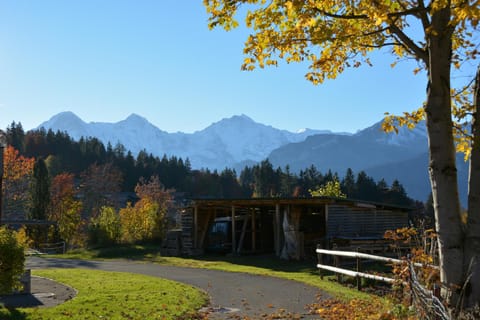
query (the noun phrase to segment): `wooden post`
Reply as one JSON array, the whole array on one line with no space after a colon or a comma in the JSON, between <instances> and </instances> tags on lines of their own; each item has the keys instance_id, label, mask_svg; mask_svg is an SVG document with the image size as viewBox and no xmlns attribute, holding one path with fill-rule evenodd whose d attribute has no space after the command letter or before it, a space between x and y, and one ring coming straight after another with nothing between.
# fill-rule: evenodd
<instances>
[{"instance_id":1,"label":"wooden post","mask_svg":"<svg viewBox=\"0 0 480 320\"><path fill-rule=\"evenodd\" d=\"M317 253L317 259L319 264L324 265L324 263L323 254L318 252ZM321 268L319 268L319 274L321 279L323 280L324 276L323 269ZM322 249L322 245L321 244L317 244L317 249Z\"/></svg>"},{"instance_id":2,"label":"wooden post","mask_svg":"<svg viewBox=\"0 0 480 320\"><path fill-rule=\"evenodd\" d=\"M199 241L199 248L204 248L204 244L206 236L208 229L209 224L211 217L213 214L211 208L208 212L206 219L205 219L203 224L202 231Z\"/></svg>"},{"instance_id":3,"label":"wooden post","mask_svg":"<svg viewBox=\"0 0 480 320\"><path fill-rule=\"evenodd\" d=\"M337 255L335 255L334 258L334 264L335 268L339 268L340 264L340 257ZM342 275L339 273L337 273L337 281L338 283L342 283ZM333 244L333 250L337 250L337 245L335 244Z\"/></svg>"},{"instance_id":4,"label":"wooden post","mask_svg":"<svg viewBox=\"0 0 480 320\"><path fill-rule=\"evenodd\" d=\"M243 248L243 246L244 238L246 233L247 225L249 221L248 217L245 217L242 228L242 232L241 233L237 250L237 254L241 254L240 253Z\"/></svg>"},{"instance_id":5,"label":"wooden post","mask_svg":"<svg viewBox=\"0 0 480 320\"><path fill-rule=\"evenodd\" d=\"M329 210L328 210L329 208L327 204L325 204L325 223L324 221L325 225L325 238L328 239L328 233L329 235L328 226L328 220Z\"/></svg>"},{"instance_id":6,"label":"wooden post","mask_svg":"<svg viewBox=\"0 0 480 320\"><path fill-rule=\"evenodd\" d=\"M231 209L231 215L232 233L232 254L235 254L236 250L236 231L235 214L235 206L232 206Z\"/></svg>"},{"instance_id":7,"label":"wooden post","mask_svg":"<svg viewBox=\"0 0 480 320\"><path fill-rule=\"evenodd\" d=\"M281 227L280 214L280 205L277 203L275 206L275 210L274 229L274 244L276 256L279 257L281 253L280 238Z\"/></svg>"},{"instance_id":8,"label":"wooden post","mask_svg":"<svg viewBox=\"0 0 480 320\"><path fill-rule=\"evenodd\" d=\"M356 270L357 272L361 272L361 261L359 257L357 255L356 260ZM357 286L357 290L360 291L361 291L361 279L359 275L357 275L356 278ZM357 253L358 253L360 249L358 247L357 249Z\"/></svg>"},{"instance_id":9,"label":"wooden post","mask_svg":"<svg viewBox=\"0 0 480 320\"><path fill-rule=\"evenodd\" d=\"M255 253L256 251L256 214L255 209L252 209L251 215L252 231L252 252Z\"/></svg>"},{"instance_id":10,"label":"wooden post","mask_svg":"<svg viewBox=\"0 0 480 320\"><path fill-rule=\"evenodd\" d=\"M194 212L193 231L193 238L194 236L193 243L193 248L195 249L197 248L198 240L198 212L199 210L197 204L194 208Z\"/></svg>"}]
</instances>

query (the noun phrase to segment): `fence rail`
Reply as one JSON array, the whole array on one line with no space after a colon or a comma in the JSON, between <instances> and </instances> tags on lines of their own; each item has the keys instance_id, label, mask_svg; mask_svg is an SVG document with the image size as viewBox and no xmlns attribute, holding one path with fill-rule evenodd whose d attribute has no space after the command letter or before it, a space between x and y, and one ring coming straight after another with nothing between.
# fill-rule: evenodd
<instances>
[{"instance_id":1,"label":"fence rail","mask_svg":"<svg viewBox=\"0 0 480 320\"><path fill-rule=\"evenodd\" d=\"M39 251L42 253L48 253L46 254L55 253L60 253L64 254L66 250L66 243L63 241L59 242L53 243L43 243L39 244Z\"/></svg>"},{"instance_id":2,"label":"fence rail","mask_svg":"<svg viewBox=\"0 0 480 320\"><path fill-rule=\"evenodd\" d=\"M316 252L320 254L324 254L336 256L340 256L353 258L364 259L379 261L390 263L401 264L407 262L404 260L396 259L392 258L363 253L359 252L346 251L336 250L329 250L317 248ZM426 266L425 264L417 263L412 263L416 267L421 267ZM430 268L438 269L438 266L433 265L426 265Z\"/></svg>"},{"instance_id":3,"label":"fence rail","mask_svg":"<svg viewBox=\"0 0 480 320\"><path fill-rule=\"evenodd\" d=\"M447 310L438 297L431 291L423 287L418 280L415 272L414 267L422 267L426 265L418 263L413 263L409 261L379 256L358 252L334 250L329 250L318 248L316 250L319 262L316 267L322 270L326 270L341 274L357 278L357 290L361 289L360 278L364 278L382 281L388 283L394 283L395 279L387 277L365 273L360 271L360 259L365 259L390 263L399 264L408 263L410 277L409 282L403 283L409 285L411 291L412 303L416 306L417 310L421 310L425 319L446 320L450 320ZM340 268L338 266L338 259L335 260L336 267L323 264L323 255L331 255L337 257L345 257L357 259L357 271ZM428 267L438 269L438 266L431 265L427 265Z\"/></svg>"}]
</instances>

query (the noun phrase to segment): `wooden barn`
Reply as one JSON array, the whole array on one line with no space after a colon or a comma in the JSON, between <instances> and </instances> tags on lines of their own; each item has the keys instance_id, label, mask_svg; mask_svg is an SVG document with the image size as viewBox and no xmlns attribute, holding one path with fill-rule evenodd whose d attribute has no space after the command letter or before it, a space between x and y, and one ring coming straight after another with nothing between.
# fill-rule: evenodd
<instances>
[{"instance_id":1,"label":"wooden barn","mask_svg":"<svg viewBox=\"0 0 480 320\"><path fill-rule=\"evenodd\" d=\"M384 204L329 197L316 197L312 198L264 198L242 199L195 199L182 211L182 230L181 237L183 254L200 254L207 251L237 254L248 253L272 253L286 259L300 259L314 255L316 246L329 247L334 239L360 239L369 240L382 239L384 231L408 226L408 214L411 209Z\"/></svg>"}]
</instances>

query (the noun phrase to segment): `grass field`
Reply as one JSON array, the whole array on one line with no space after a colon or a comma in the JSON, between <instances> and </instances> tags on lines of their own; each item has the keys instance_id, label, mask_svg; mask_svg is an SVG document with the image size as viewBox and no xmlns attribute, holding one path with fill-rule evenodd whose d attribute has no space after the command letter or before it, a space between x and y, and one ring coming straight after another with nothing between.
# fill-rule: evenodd
<instances>
[{"instance_id":1,"label":"grass field","mask_svg":"<svg viewBox=\"0 0 480 320\"><path fill-rule=\"evenodd\" d=\"M133 320L162 319L184 320L189 319L202 319L197 311L209 301L206 294L186 285L158 278L134 274L81 269L49 269L45 270L34 270L33 274L53 279L77 289L79 294L73 299L55 307L38 309L28 308L8 309L0 307L0 320L93 319L107 319L112 320L129 319ZM94 260L125 259L144 262L186 267L203 268L271 276L289 279L315 286L332 295L334 299L322 300L311 306L322 319L329 320L343 319L348 320L364 319L368 320L379 319L392 320L417 318L401 316L391 312L396 306L386 299L349 288L332 281L333 277L326 277L323 281L319 276L315 261L294 262L281 260L271 255L267 256L206 256L194 258L161 257L156 246L117 246L112 248L79 251L49 257ZM274 316L267 319L276 319Z\"/></svg>"},{"instance_id":2,"label":"grass field","mask_svg":"<svg viewBox=\"0 0 480 320\"><path fill-rule=\"evenodd\" d=\"M70 301L52 308L21 308L8 310L0 306L0 320L17 320L84 319L107 319L111 320L120 319L140 320L153 319L195 319L196 311L207 303L207 297L205 293L186 285L171 281L137 274L78 269L50 269L46 270L35 270L33 274L53 279L59 282L69 285L78 291L78 295Z\"/></svg>"},{"instance_id":3,"label":"grass field","mask_svg":"<svg viewBox=\"0 0 480 320\"><path fill-rule=\"evenodd\" d=\"M369 300L372 295L350 289L331 280L334 277L326 277L322 280L316 267L316 261L287 261L279 259L272 255L264 256L257 255L239 256L212 255L206 256L188 258L170 257L164 257L160 255L158 246L146 245L148 246L133 245L128 246L120 246L90 250L81 250L73 251L67 254L53 256L59 258L94 260L121 259L126 259L138 261L146 261L160 264L187 267L212 269L233 272L241 272L262 275L266 275L298 281L318 287L333 296L342 300L361 299Z\"/></svg>"}]
</instances>

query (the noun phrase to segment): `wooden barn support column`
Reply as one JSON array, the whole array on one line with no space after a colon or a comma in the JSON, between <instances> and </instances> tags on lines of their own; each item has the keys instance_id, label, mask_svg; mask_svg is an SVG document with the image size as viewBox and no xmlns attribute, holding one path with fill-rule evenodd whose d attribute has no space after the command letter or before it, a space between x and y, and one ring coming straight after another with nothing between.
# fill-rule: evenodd
<instances>
[{"instance_id":1,"label":"wooden barn support column","mask_svg":"<svg viewBox=\"0 0 480 320\"><path fill-rule=\"evenodd\" d=\"M281 249L282 247L280 243L280 239L281 239L280 235L281 231L281 221L280 204L277 203L275 206L274 230L274 243L275 253L277 257L279 257L281 253Z\"/></svg>"},{"instance_id":2,"label":"wooden barn support column","mask_svg":"<svg viewBox=\"0 0 480 320\"><path fill-rule=\"evenodd\" d=\"M193 248L196 249L197 249L198 239L198 213L199 209L197 205L195 205L194 209L194 213L193 232Z\"/></svg>"},{"instance_id":3,"label":"wooden barn support column","mask_svg":"<svg viewBox=\"0 0 480 320\"><path fill-rule=\"evenodd\" d=\"M252 235L252 252L255 253L256 251L256 214L255 209L252 209L251 211Z\"/></svg>"},{"instance_id":4,"label":"wooden barn support column","mask_svg":"<svg viewBox=\"0 0 480 320\"><path fill-rule=\"evenodd\" d=\"M328 235L329 235L328 225L329 213L329 208L328 204L325 204L325 238L324 236L325 240L323 245L324 247L324 248L328 249L330 248L329 239Z\"/></svg>"},{"instance_id":5,"label":"wooden barn support column","mask_svg":"<svg viewBox=\"0 0 480 320\"><path fill-rule=\"evenodd\" d=\"M243 221L242 231L239 240L238 248L237 249L237 253L240 254L240 253L243 249L243 245L246 232L248 223L248 218L250 217L246 216L244 222Z\"/></svg>"},{"instance_id":6,"label":"wooden barn support column","mask_svg":"<svg viewBox=\"0 0 480 320\"><path fill-rule=\"evenodd\" d=\"M236 250L236 231L235 214L235 206L232 206L231 209L232 235L232 254L235 254Z\"/></svg>"},{"instance_id":7,"label":"wooden barn support column","mask_svg":"<svg viewBox=\"0 0 480 320\"><path fill-rule=\"evenodd\" d=\"M210 208L206 217L206 219L204 219L201 231L201 234L199 242L199 248L204 248L204 244L205 240L209 225L210 225L210 220L211 218L214 214L213 210Z\"/></svg>"}]
</instances>

